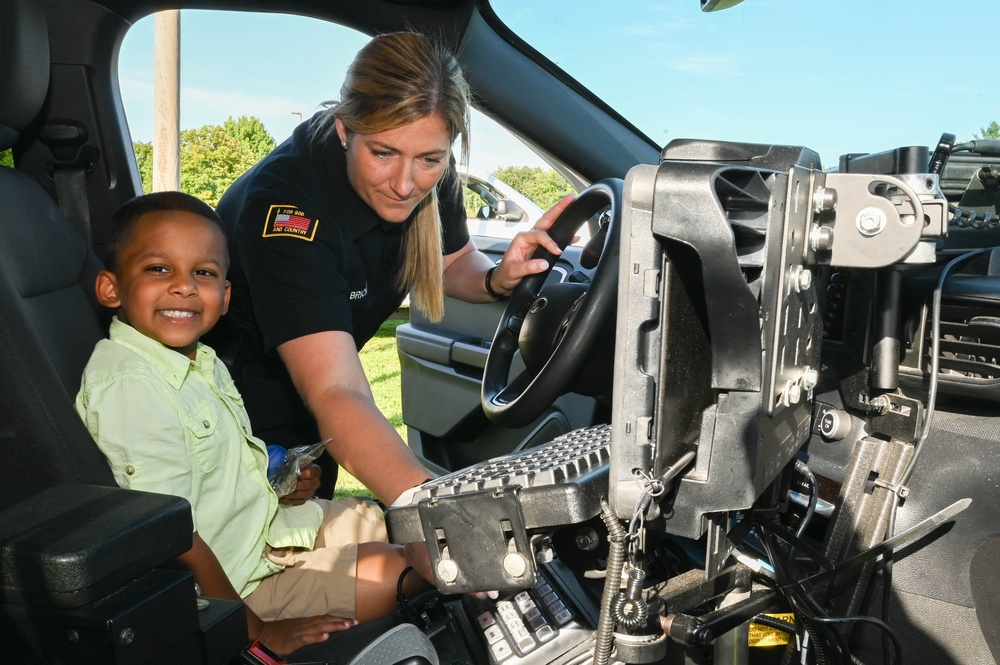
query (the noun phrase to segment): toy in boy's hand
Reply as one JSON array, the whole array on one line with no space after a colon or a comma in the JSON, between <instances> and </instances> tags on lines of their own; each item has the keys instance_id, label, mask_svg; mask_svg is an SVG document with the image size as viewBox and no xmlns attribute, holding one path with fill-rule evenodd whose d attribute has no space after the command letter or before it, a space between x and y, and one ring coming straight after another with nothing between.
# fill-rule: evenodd
<instances>
[{"instance_id":1,"label":"toy in boy's hand","mask_svg":"<svg viewBox=\"0 0 1000 665\"><path fill-rule=\"evenodd\" d=\"M268 445L267 450L269 459L267 476L272 487L279 498L291 493L295 488L301 471L319 457L332 438L314 444L287 449L279 445Z\"/></svg>"}]
</instances>

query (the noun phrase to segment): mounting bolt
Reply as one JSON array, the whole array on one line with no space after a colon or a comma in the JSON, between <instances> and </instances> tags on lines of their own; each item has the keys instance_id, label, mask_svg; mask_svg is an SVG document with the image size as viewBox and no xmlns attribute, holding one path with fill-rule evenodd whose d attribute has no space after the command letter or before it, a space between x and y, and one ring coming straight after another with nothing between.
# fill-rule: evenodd
<instances>
[{"instance_id":1,"label":"mounting bolt","mask_svg":"<svg viewBox=\"0 0 1000 665\"><path fill-rule=\"evenodd\" d=\"M798 382L787 381L784 388L783 395L783 402L785 407L800 403L802 390Z\"/></svg>"},{"instance_id":2,"label":"mounting bolt","mask_svg":"<svg viewBox=\"0 0 1000 665\"><path fill-rule=\"evenodd\" d=\"M585 528L578 531L575 537L575 543L580 550L587 551L595 550L599 544L599 538L594 530L589 528Z\"/></svg>"},{"instance_id":3,"label":"mounting bolt","mask_svg":"<svg viewBox=\"0 0 1000 665\"><path fill-rule=\"evenodd\" d=\"M790 272L790 276L796 291L801 293L808 290L812 283L812 275L811 270L802 266L793 266Z\"/></svg>"},{"instance_id":4,"label":"mounting bolt","mask_svg":"<svg viewBox=\"0 0 1000 665\"><path fill-rule=\"evenodd\" d=\"M874 207L868 207L859 212L856 219L856 225L860 233L867 237L872 237L879 234L885 229L887 222L885 214L881 209Z\"/></svg>"},{"instance_id":5,"label":"mounting bolt","mask_svg":"<svg viewBox=\"0 0 1000 665\"><path fill-rule=\"evenodd\" d=\"M810 233L810 247L815 252L828 251L832 248L833 242L833 228L829 226L814 225Z\"/></svg>"},{"instance_id":6,"label":"mounting bolt","mask_svg":"<svg viewBox=\"0 0 1000 665\"><path fill-rule=\"evenodd\" d=\"M133 629L129 628L124 628L119 635L119 644L122 646L129 646L133 644L135 639L135 635Z\"/></svg>"},{"instance_id":7,"label":"mounting bolt","mask_svg":"<svg viewBox=\"0 0 1000 665\"><path fill-rule=\"evenodd\" d=\"M807 365L803 370L802 381L802 388L807 391L811 391L818 383L819 374L818 374L817 370Z\"/></svg>"},{"instance_id":8,"label":"mounting bolt","mask_svg":"<svg viewBox=\"0 0 1000 665\"><path fill-rule=\"evenodd\" d=\"M869 401L869 410L876 415L881 414L889 410L891 406L891 401L885 395L880 395Z\"/></svg>"},{"instance_id":9,"label":"mounting bolt","mask_svg":"<svg viewBox=\"0 0 1000 665\"><path fill-rule=\"evenodd\" d=\"M436 571L441 580L449 584L453 583L457 580L460 573L460 569L455 561L450 559L441 559L436 566Z\"/></svg>"},{"instance_id":10,"label":"mounting bolt","mask_svg":"<svg viewBox=\"0 0 1000 665\"><path fill-rule=\"evenodd\" d=\"M818 214L835 210L837 203L837 190L820 186L817 188L814 194L814 212Z\"/></svg>"},{"instance_id":11,"label":"mounting bolt","mask_svg":"<svg viewBox=\"0 0 1000 665\"><path fill-rule=\"evenodd\" d=\"M518 578L523 577L528 568L527 562L521 554L515 552L507 554L503 561L503 566L505 571L514 578Z\"/></svg>"}]
</instances>

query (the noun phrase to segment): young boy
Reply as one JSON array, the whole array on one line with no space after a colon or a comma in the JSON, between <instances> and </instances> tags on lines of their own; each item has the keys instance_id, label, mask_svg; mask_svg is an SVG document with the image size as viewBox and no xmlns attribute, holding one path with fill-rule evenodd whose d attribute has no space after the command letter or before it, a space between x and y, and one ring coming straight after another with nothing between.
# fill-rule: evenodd
<instances>
[{"instance_id":1,"label":"young boy","mask_svg":"<svg viewBox=\"0 0 1000 665\"><path fill-rule=\"evenodd\" d=\"M334 502L310 499L319 483L318 466L304 469L294 493L279 501L266 479L267 455L264 443L251 435L250 422L229 373L212 350L198 341L227 311L230 295L227 246L221 221L209 205L180 192L162 192L139 197L125 204L112 219L106 270L101 271L95 284L99 303L117 310L108 339L99 341L84 373L76 406L122 487L182 496L191 503L195 530L192 549L180 557L179 565L191 571L205 596L245 600L250 634L281 655L327 638L329 633L390 612L394 606L396 582L407 564L401 549L386 542L381 512L367 502ZM420 579L412 574L406 580L411 589Z\"/></svg>"}]
</instances>

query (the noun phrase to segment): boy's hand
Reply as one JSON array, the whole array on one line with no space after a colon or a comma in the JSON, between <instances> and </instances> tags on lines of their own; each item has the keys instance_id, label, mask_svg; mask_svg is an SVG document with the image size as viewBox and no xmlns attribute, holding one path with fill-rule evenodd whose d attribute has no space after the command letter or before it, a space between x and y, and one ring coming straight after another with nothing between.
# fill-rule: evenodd
<instances>
[{"instance_id":1,"label":"boy's hand","mask_svg":"<svg viewBox=\"0 0 1000 665\"><path fill-rule=\"evenodd\" d=\"M283 503L295 505L301 504L313 496L319 487L322 470L317 464L310 464L299 473L298 479L294 490L280 499Z\"/></svg>"},{"instance_id":2,"label":"boy's hand","mask_svg":"<svg viewBox=\"0 0 1000 665\"><path fill-rule=\"evenodd\" d=\"M357 624L357 620L327 615L320 615L311 617L264 622L261 627L256 639L281 656L285 656L305 646L327 640L330 634L351 628Z\"/></svg>"}]
</instances>

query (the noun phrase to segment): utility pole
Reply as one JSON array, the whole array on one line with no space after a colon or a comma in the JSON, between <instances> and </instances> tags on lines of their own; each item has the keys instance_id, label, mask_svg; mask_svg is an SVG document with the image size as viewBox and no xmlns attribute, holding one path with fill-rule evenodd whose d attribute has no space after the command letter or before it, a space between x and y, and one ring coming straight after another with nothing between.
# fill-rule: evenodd
<instances>
[{"instance_id":1,"label":"utility pole","mask_svg":"<svg viewBox=\"0 0 1000 665\"><path fill-rule=\"evenodd\" d=\"M154 42L154 62L153 191L180 190L180 148L179 144L180 122L180 10L169 10L157 13L155 17Z\"/></svg>"}]
</instances>

